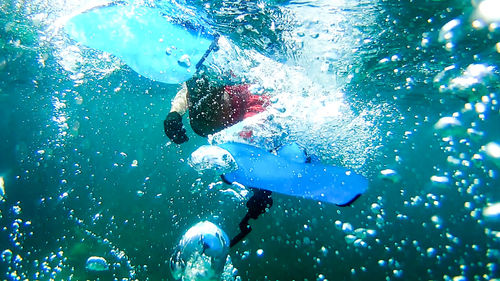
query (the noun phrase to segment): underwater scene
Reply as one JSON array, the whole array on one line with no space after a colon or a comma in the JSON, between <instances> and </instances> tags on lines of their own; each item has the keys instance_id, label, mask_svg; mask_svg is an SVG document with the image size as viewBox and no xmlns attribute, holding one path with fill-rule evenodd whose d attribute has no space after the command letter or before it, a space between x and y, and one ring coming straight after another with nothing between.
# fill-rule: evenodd
<instances>
[{"instance_id":1,"label":"underwater scene","mask_svg":"<svg viewBox=\"0 0 500 281\"><path fill-rule=\"evenodd\" d=\"M137 0L117 1L95 0L0 0L0 280L436 280L455 281L500 279L500 0L228 0ZM245 93L245 112L234 111L216 127L219 106L240 104L235 93ZM208 93L223 93L220 103L209 103L203 111L198 108Z\"/></svg>"}]
</instances>

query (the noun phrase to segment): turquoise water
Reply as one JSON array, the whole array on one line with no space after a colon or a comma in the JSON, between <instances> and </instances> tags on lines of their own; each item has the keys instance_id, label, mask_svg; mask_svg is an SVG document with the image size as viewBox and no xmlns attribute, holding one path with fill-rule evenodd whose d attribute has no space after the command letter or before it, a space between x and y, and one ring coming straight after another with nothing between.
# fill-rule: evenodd
<instances>
[{"instance_id":1,"label":"turquoise water","mask_svg":"<svg viewBox=\"0 0 500 281\"><path fill-rule=\"evenodd\" d=\"M252 222L253 231L244 242L230 251L231 261L241 280L493 280L500 277L500 197L499 186L500 152L499 107L500 9L494 0L478 1L266 1L190 1L178 4L206 18L212 27L246 50L254 50L276 62L276 73L283 64L313 81L310 87L289 92L276 106L285 113L275 119L283 124L283 141L296 140L318 155L326 163L350 167L370 178L370 189L350 207L342 208L276 194L271 212ZM141 77L112 56L78 46L57 29L62 18L84 7L81 2L47 1L1 1L0 6L0 123L2 155L0 159L0 252L1 280L172 280L167 262L180 237L192 225L204 219L218 224L232 237L236 232L238 223L245 213L244 201L228 194L213 174L200 175L186 163L191 151L208 142L188 129L189 142L180 146L170 143L163 133L162 123L178 86L159 83ZM107 259L111 269L96 273L85 269L85 261L93 255ZM341 118L328 111L339 102L339 91L342 97ZM291 87L293 80L280 81ZM166 2L158 1L153 4L160 7Z\"/></svg>"}]
</instances>

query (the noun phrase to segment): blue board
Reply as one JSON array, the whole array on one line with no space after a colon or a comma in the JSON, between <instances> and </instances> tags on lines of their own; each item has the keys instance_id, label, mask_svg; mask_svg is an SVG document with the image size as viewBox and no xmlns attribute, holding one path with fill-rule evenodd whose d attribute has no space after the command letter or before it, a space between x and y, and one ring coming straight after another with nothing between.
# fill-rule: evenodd
<instances>
[{"instance_id":1,"label":"blue board","mask_svg":"<svg viewBox=\"0 0 500 281\"><path fill-rule=\"evenodd\" d=\"M324 165L316 162L308 163L303 151L295 145L283 147L283 153L275 155L262 149L242 143L225 143L218 146L228 151L234 159L238 169L222 175L223 179L229 183L237 182L245 186L262 189L284 194L331 203L341 206L349 205L368 189L368 181L365 177L345 168Z\"/></svg>"},{"instance_id":2,"label":"blue board","mask_svg":"<svg viewBox=\"0 0 500 281\"><path fill-rule=\"evenodd\" d=\"M195 73L197 64L202 58L214 41L214 36L210 35L205 29L173 20L171 16L164 14L171 11L142 6L136 6L121 4L112 4L104 6L97 7L76 15L68 20L64 27L66 33L73 39L91 48L110 53L118 57L136 72L152 80L172 84L184 82Z\"/></svg>"}]
</instances>

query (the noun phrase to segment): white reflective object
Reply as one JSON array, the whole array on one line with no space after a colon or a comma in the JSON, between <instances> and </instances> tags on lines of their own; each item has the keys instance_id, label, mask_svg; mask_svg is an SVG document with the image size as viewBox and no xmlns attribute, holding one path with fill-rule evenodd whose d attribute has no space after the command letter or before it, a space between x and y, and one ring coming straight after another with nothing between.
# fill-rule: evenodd
<instances>
[{"instance_id":1,"label":"white reflective object","mask_svg":"<svg viewBox=\"0 0 500 281\"><path fill-rule=\"evenodd\" d=\"M438 121L434 126L435 129L438 130L442 130L453 127L457 127L462 126L462 124L458 118L453 117L445 116L447 117L443 117L440 119Z\"/></svg>"},{"instance_id":2,"label":"white reflective object","mask_svg":"<svg viewBox=\"0 0 500 281\"><path fill-rule=\"evenodd\" d=\"M0 255L2 261L8 263L12 260L13 253L12 252L10 249L7 249L3 251Z\"/></svg>"},{"instance_id":3,"label":"white reflective object","mask_svg":"<svg viewBox=\"0 0 500 281\"><path fill-rule=\"evenodd\" d=\"M500 202L495 203L491 204L490 205L483 209L483 216L489 219L500 219Z\"/></svg>"},{"instance_id":4,"label":"white reflective object","mask_svg":"<svg viewBox=\"0 0 500 281\"><path fill-rule=\"evenodd\" d=\"M183 236L174 251L170 259L170 269L175 280L198 280L203 281L214 280L218 280L223 272L229 250L229 239L224 231L214 224L208 221L203 221L190 228Z\"/></svg>"},{"instance_id":5,"label":"white reflective object","mask_svg":"<svg viewBox=\"0 0 500 281\"><path fill-rule=\"evenodd\" d=\"M496 0L485 0L481 2L480 3L478 7L479 16L488 22L496 22L500 21L500 1Z\"/></svg>"},{"instance_id":6,"label":"white reflective object","mask_svg":"<svg viewBox=\"0 0 500 281\"><path fill-rule=\"evenodd\" d=\"M3 177L0 176L0 202L5 196L5 190L4 181Z\"/></svg>"},{"instance_id":7,"label":"white reflective object","mask_svg":"<svg viewBox=\"0 0 500 281\"><path fill-rule=\"evenodd\" d=\"M189 165L199 172L209 169L216 170L224 172L228 172L233 170L237 168L237 164L232 155L226 150L220 147L212 145L206 145L202 146L192 153L189 159Z\"/></svg>"},{"instance_id":8,"label":"white reflective object","mask_svg":"<svg viewBox=\"0 0 500 281\"><path fill-rule=\"evenodd\" d=\"M490 142L485 146L485 150L487 154L487 155L493 159L500 159L500 144L499 144L495 142Z\"/></svg>"},{"instance_id":9,"label":"white reflective object","mask_svg":"<svg viewBox=\"0 0 500 281\"><path fill-rule=\"evenodd\" d=\"M109 265L107 261L102 257L94 256L92 256L88 258L86 262L86 269L90 271L98 272L102 271L106 271L109 269Z\"/></svg>"}]
</instances>

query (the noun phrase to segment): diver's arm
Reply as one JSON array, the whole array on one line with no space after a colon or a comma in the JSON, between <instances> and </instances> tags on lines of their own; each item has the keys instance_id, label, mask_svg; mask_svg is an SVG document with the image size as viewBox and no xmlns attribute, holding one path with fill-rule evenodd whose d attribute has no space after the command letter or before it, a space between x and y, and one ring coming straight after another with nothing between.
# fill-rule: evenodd
<instances>
[{"instance_id":1,"label":"diver's arm","mask_svg":"<svg viewBox=\"0 0 500 281\"><path fill-rule=\"evenodd\" d=\"M187 95L188 92L186 83L185 82L182 84L182 88L178 91L176 95L172 101L171 108L170 112L176 112L180 114L181 116L185 114L188 108Z\"/></svg>"},{"instance_id":2,"label":"diver's arm","mask_svg":"<svg viewBox=\"0 0 500 281\"><path fill-rule=\"evenodd\" d=\"M172 104L170 112L164 121L164 130L167 137L175 143L180 144L185 142L189 139L187 135L184 127L182 121L182 117L186 112L188 107L187 98L187 87L185 83L183 83L181 88L176 95L172 101Z\"/></svg>"}]
</instances>

